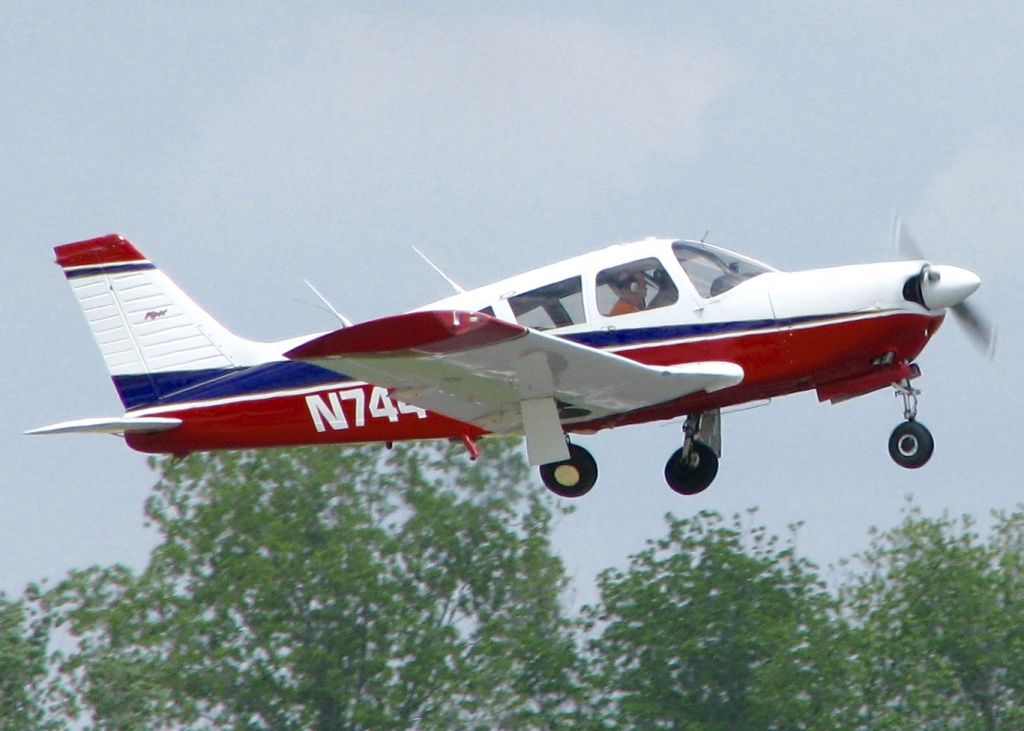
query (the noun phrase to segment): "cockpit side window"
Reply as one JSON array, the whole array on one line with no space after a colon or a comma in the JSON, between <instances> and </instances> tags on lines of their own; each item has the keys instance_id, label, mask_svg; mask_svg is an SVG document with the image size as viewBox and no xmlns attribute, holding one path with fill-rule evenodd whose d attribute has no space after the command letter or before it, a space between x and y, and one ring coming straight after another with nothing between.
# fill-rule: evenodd
<instances>
[{"instance_id":1,"label":"cockpit side window","mask_svg":"<svg viewBox=\"0 0 1024 731\"><path fill-rule=\"evenodd\" d=\"M597 274L596 287L598 310L604 316L613 317L666 306L673 304L678 300L678 289L659 260L655 258L648 258L604 270Z\"/></svg>"},{"instance_id":2,"label":"cockpit side window","mask_svg":"<svg viewBox=\"0 0 1024 731\"><path fill-rule=\"evenodd\" d=\"M523 293L509 298L511 309L518 323L538 330L545 330L564 327L585 322L585 316L581 286L582 278L577 276Z\"/></svg>"},{"instance_id":3,"label":"cockpit side window","mask_svg":"<svg viewBox=\"0 0 1024 731\"><path fill-rule=\"evenodd\" d=\"M742 282L770 270L754 262L733 256L723 250L706 248L685 242L674 242L672 250L700 296L704 298L710 298L723 294Z\"/></svg>"}]
</instances>

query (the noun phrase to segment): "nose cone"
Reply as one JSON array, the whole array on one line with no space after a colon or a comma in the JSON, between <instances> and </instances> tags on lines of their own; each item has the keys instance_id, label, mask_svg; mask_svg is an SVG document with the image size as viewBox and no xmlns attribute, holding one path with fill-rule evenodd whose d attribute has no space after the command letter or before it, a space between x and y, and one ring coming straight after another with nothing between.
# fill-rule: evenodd
<instances>
[{"instance_id":1,"label":"nose cone","mask_svg":"<svg viewBox=\"0 0 1024 731\"><path fill-rule=\"evenodd\" d=\"M966 299L977 290L981 283L980 277L971 271L958 267L946 265L933 265L926 272L922 282L922 293L925 304L931 310L943 309L955 306Z\"/></svg>"}]
</instances>

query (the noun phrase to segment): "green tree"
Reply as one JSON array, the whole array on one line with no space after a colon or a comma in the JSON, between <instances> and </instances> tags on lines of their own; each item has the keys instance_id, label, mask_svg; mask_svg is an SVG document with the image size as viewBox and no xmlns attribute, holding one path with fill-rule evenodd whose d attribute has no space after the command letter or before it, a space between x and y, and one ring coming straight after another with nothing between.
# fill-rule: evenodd
<instances>
[{"instance_id":1,"label":"green tree","mask_svg":"<svg viewBox=\"0 0 1024 731\"><path fill-rule=\"evenodd\" d=\"M55 728L56 724L46 724L45 692L44 688L47 674L47 651L48 633L46 625L25 602L10 600L0 592L0 731L24 731L28 729Z\"/></svg>"},{"instance_id":2,"label":"green tree","mask_svg":"<svg viewBox=\"0 0 1024 731\"><path fill-rule=\"evenodd\" d=\"M810 564L796 557L792 545L784 547L762 527L745 528L739 515L728 525L718 514L704 512L691 519L668 518L668 537L649 543L647 549L631 558L627 570L607 570L599 576L600 602L587 610L594 636L590 645L598 707L605 725L616 728L721 729L767 729L832 728L835 690L842 663L833 650L836 628L830 621L835 604Z\"/></svg>"},{"instance_id":3,"label":"green tree","mask_svg":"<svg viewBox=\"0 0 1024 731\"><path fill-rule=\"evenodd\" d=\"M972 518L926 518L912 505L900 525L886 532L876 532L869 549L857 558L861 570L853 574L842 590L843 602L858 631L852 636L851 655L856 660L850 678L857 695L850 728L939 729L1018 729L1024 727L1024 533L1024 513L997 514L987 541L978 536Z\"/></svg>"},{"instance_id":4,"label":"green tree","mask_svg":"<svg viewBox=\"0 0 1024 731\"><path fill-rule=\"evenodd\" d=\"M164 537L142 574L117 566L76 572L46 597L53 617L64 623L78 643L75 650L57 658L80 707L103 728L208 727L258 729L459 728L559 728L575 719L578 661L571 624L562 613L565 573L548 540L554 513L547 494L530 484L520 452L508 441L484 440L480 460L471 464L457 448L436 444L395 448L317 449L219 453L156 462L162 474L145 511Z\"/></svg>"}]
</instances>

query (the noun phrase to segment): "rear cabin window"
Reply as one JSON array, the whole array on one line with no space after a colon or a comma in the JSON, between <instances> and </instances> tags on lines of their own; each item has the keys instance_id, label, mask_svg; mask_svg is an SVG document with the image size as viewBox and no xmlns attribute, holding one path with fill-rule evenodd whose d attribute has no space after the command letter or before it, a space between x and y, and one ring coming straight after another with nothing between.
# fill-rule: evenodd
<instances>
[{"instance_id":1,"label":"rear cabin window","mask_svg":"<svg viewBox=\"0 0 1024 731\"><path fill-rule=\"evenodd\" d=\"M648 258L600 271L597 276L596 287L598 310L603 316L612 317L655 309L673 304L678 300L678 289L668 273L657 258Z\"/></svg>"},{"instance_id":2,"label":"rear cabin window","mask_svg":"<svg viewBox=\"0 0 1024 731\"><path fill-rule=\"evenodd\" d=\"M511 309L518 323L537 330L548 330L583 323L585 318L581 285L581 277L577 276L523 293L509 298Z\"/></svg>"}]
</instances>

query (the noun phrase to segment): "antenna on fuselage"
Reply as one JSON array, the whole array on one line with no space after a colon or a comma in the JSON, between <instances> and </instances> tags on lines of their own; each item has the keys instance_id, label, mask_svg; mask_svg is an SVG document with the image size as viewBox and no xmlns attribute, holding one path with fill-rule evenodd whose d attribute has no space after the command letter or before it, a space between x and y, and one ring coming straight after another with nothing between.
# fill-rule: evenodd
<instances>
[{"instance_id":1,"label":"antenna on fuselage","mask_svg":"<svg viewBox=\"0 0 1024 731\"><path fill-rule=\"evenodd\" d=\"M353 325L352 321L337 310L325 296L309 281L304 279L303 281L338 320L342 323L343 327L349 327Z\"/></svg>"},{"instance_id":2,"label":"antenna on fuselage","mask_svg":"<svg viewBox=\"0 0 1024 731\"><path fill-rule=\"evenodd\" d=\"M710 233L710 229L706 229L705 232L700 240L700 243L706 243L706 241Z\"/></svg>"},{"instance_id":3,"label":"antenna on fuselage","mask_svg":"<svg viewBox=\"0 0 1024 731\"><path fill-rule=\"evenodd\" d=\"M450 286L459 294L465 293L466 290L446 274L436 265L422 252L417 247L412 246L413 251L419 255L431 268L447 281Z\"/></svg>"}]
</instances>

